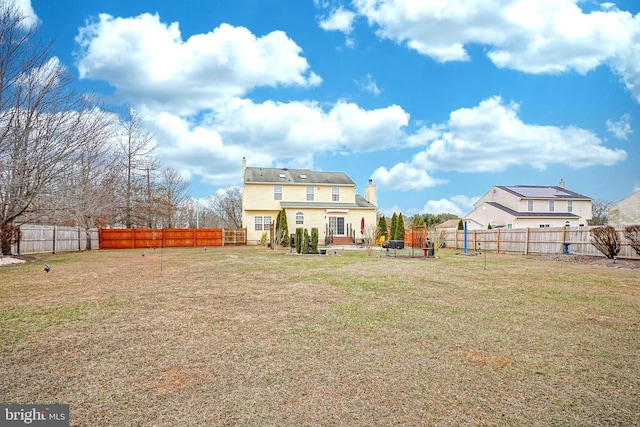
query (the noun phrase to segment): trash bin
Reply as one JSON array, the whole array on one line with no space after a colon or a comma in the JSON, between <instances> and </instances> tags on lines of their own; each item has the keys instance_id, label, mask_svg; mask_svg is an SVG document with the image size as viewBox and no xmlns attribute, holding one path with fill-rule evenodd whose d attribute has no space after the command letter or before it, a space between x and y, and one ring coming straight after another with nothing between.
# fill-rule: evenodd
<instances>
[{"instance_id":1,"label":"trash bin","mask_svg":"<svg viewBox=\"0 0 640 427\"><path fill-rule=\"evenodd\" d=\"M430 257L434 257L435 255L435 249L434 244L429 240L431 239L427 238L425 243L427 251L427 256Z\"/></svg>"},{"instance_id":2,"label":"trash bin","mask_svg":"<svg viewBox=\"0 0 640 427\"><path fill-rule=\"evenodd\" d=\"M388 249L404 249L404 241L402 240L389 240L387 246Z\"/></svg>"}]
</instances>

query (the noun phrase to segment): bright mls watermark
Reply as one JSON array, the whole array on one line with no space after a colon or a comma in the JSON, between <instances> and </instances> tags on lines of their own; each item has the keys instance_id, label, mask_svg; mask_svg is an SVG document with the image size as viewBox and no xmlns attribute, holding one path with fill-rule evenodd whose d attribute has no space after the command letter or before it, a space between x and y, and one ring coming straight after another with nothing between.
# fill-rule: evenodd
<instances>
[{"instance_id":1,"label":"bright mls watermark","mask_svg":"<svg viewBox=\"0 0 640 427\"><path fill-rule=\"evenodd\" d=\"M41 427L69 427L69 404L55 404L51 405L33 404L20 405L18 404L0 404L0 426L23 426L27 425Z\"/></svg>"}]
</instances>

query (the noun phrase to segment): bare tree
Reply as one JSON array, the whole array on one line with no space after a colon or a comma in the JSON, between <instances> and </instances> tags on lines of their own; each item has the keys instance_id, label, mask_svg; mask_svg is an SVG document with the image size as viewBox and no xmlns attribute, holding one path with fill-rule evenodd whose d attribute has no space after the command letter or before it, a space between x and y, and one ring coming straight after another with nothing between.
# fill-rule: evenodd
<instances>
[{"instance_id":1,"label":"bare tree","mask_svg":"<svg viewBox=\"0 0 640 427\"><path fill-rule=\"evenodd\" d=\"M160 179L156 192L157 195L153 202L161 224L164 227L171 228L175 226L180 207L187 201L189 196L187 192L189 185L175 169L171 168L162 168Z\"/></svg>"},{"instance_id":2,"label":"bare tree","mask_svg":"<svg viewBox=\"0 0 640 427\"><path fill-rule=\"evenodd\" d=\"M589 222L589 225L606 225L608 222L608 213L609 209L613 204L612 202L604 200L599 200L592 202L592 218Z\"/></svg>"},{"instance_id":3,"label":"bare tree","mask_svg":"<svg viewBox=\"0 0 640 427\"><path fill-rule=\"evenodd\" d=\"M158 163L152 156L155 149L154 136L143 128L140 114L129 105L120 121L119 144L119 161L124 174L121 180L121 193L120 220L127 229L136 226L146 226L151 227L152 217L152 173L158 169Z\"/></svg>"},{"instance_id":4,"label":"bare tree","mask_svg":"<svg viewBox=\"0 0 640 427\"><path fill-rule=\"evenodd\" d=\"M47 202L59 188L58 181L76 161L82 148L102 124L91 120L93 109L89 98L81 96L73 90L71 76L51 53L51 44L40 41L37 37L37 28L25 25L26 19L12 0L0 1L0 109L0 224L17 226L49 214ZM10 245L3 245L3 253L10 252Z\"/></svg>"},{"instance_id":5,"label":"bare tree","mask_svg":"<svg viewBox=\"0 0 640 427\"><path fill-rule=\"evenodd\" d=\"M242 188L229 186L223 190L218 191L215 195L211 196L208 201L209 207L212 213L220 218L222 227L237 228L242 227Z\"/></svg>"},{"instance_id":6,"label":"bare tree","mask_svg":"<svg viewBox=\"0 0 640 427\"><path fill-rule=\"evenodd\" d=\"M115 196L117 189L117 167L113 143L113 133L117 117L102 110L96 110L91 118L96 124L91 127L95 130L80 151L76 161L71 167L67 168L67 174L61 182L63 197L57 197L58 207L58 212L68 212L70 219L77 225L85 229L87 245L87 249L91 249L91 240L90 229L108 223L115 214L116 202Z\"/></svg>"}]
</instances>

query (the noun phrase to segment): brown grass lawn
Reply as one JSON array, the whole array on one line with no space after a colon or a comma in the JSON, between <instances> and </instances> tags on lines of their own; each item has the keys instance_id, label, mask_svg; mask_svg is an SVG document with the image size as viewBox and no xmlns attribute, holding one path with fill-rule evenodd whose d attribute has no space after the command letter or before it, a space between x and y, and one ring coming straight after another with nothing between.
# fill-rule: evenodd
<instances>
[{"instance_id":1,"label":"brown grass lawn","mask_svg":"<svg viewBox=\"0 0 640 427\"><path fill-rule=\"evenodd\" d=\"M465 257L442 249L438 259L395 259L359 251L331 251L329 255L304 256L257 247L150 250L110 251L49 255L30 263L0 269L0 403L69 403L72 426L390 426L460 425L465 426L640 426L640 270L554 261L519 255L488 254L485 269L483 256ZM45 262L51 265L51 273L43 272Z\"/></svg>"}]
</instances>

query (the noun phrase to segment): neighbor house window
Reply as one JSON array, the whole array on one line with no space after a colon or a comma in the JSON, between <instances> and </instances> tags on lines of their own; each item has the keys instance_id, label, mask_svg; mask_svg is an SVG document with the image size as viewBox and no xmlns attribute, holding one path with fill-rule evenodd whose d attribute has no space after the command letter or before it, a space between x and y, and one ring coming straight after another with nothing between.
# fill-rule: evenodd
<instances>
[{"instance_id":1,"label":"neighbor house window","mask_svg":"<svg viewBox=\"0 0 640 427\"><path fill-rule=\"evenodd\" d=\"M271 216L256 216L254 220L255 227L255 231L268 231L270 228L271 220Z\"/></svg>"},{"instance_id":2,"label":"neighbor house window","mask_svg":"<svg viewBox=\"0 0 640 427\"><path fill-rule=\"evenodd\" d=\"M554 202L553 200L549 200L549 212L554 212Z\"/></svg>"},{"instance_id":3,"label":"neighbor house window","mask_svg":"<svg viewBox=\"0 0 640 427\"><path fill-rule=\"evenodd\" d=\"M314 187L312 186L307 186L306 191L306 200L309 201L313 201L314 199Z\"/></svg>"},{"instance_id":4,"label":"neighbor house window","mask_svg":"<svg viewBox=\"0 0 640 427\"><path fill-rule=\"evenodd\" d=\"M282 186L280 185L274 185L274 200L282 200Z\"/></svg>"},{"instance_id":5,"label":"neighbor house window","mask_svg":"<svg viewBox=\"0 0 640 427\"><path fill-rule=\"evenodd\" d=\"M332 201L338 201L340 200L339 195L339 187L332 187Z\"/></svg>"},{"instance_id":6,"label":"neighbor house window","mask_svg":"<svg viewBox=\"0 0 640 427\"><path fill-rule=\"evenodd\" d=\"M539 227L542 228L548 228L551 226L548 224L540 224Z\"/></svg>"},{"instance_id":7,"label":"neighbor house window","mask_svg":"<svg viewBox=\"0 0 640 427\"><path fill-rule=\"evenodd\" d=\"M567 203L567 210L568 212L572 212L572 202L570 199Z\"/></svg>"},{"instance_id":8,"label":"neighbor house window","mask_svg":"<svg viewBox=\"0 0 640 427\"><path fill-rule=\"evenodd\" d=\"M533 200L528 200L528 211L531 212L533 211Z\"/></svg>"},{"instance_id":9,"label":"neighbor house window","mask_svg":"<svg viewBox=\"0 0 640 427\"><path fill-rule=\"evenodd\" d=\"M295 217L296 219L296 225L300 225L304 224L304 216L303 212L297 212Z\"/></svg>"}]
</instances>

